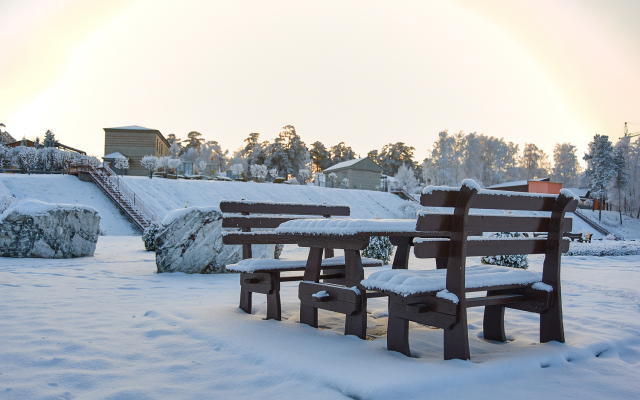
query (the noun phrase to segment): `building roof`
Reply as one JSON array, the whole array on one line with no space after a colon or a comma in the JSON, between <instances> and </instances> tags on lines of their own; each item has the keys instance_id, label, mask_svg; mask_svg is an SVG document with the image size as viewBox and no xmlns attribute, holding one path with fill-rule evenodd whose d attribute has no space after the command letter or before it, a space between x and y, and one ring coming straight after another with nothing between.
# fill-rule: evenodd
<instances>
[{"instance_id":1,"label":"building roof","mask_svg":"<svg viewBox=\"0 0 640 400\"><path fill-rule=\"evenodd\" d=\"M527 180L523 180L515 181L505 182L498 184L492 185L487 187L487 189L497 189L506 187L523 186L528 185L529 180L530 181L550 181L550 177L547 177L543 178L539 178Z\"/></svg>"},{"instance_id":2,"label":"building roof","mask_svg":"<svg viewBox=\"0 0 640 400\"><path fill-rule=\"evenodd\" d=\"M111 153L102 157L104 159L114 159L118 157L127 157L125 156L119 152L114 152L112 153Z\"/></svg>"},{"instance_id":3,"label":"building roof","mask_svg":"<svg viewBox=\"0 0 640 400\"><path fill-rule=\"evenodd\" d=\"M121 130L142 130L157 131L157 129L153 129L140 126L136 125L130 125L132 126L127 126L110 128L106 128L104 129Z\"/></svg>"},{"instance_id":4,"label":"building roof","mask_svg":"<svg viewBox=\"0 0 640 400\"><path fill-rule=\"evenodd\" d=\"M375 165L381 172L382 168L377 165L374 161L367 157L355 159L342 162L334 165L324 170L323 172L330 172L338 170L345 169L355 166L355 165L363 162L371 165ZM359 168L362 169L369 169L367 168ZM353 169L359 169L358 167Z\"/></svg>"}]
</instances>

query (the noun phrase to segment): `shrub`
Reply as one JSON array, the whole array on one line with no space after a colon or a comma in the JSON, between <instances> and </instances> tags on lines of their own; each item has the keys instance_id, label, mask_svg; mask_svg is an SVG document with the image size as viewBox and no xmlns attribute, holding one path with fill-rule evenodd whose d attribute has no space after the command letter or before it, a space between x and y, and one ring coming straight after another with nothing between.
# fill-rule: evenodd
<instances>
[{"instance_id":1,"label":"shrub","mask_svg":"<svg viewBox=\"0 0 640 400\"><path fill-rule=\"evenodd\" d=\"M528 269L528 259L527 255L497 255L495 256L488 256L482 257L481 262L484 264L503 266L514 268ZM505 232L498 232L491 235L491 237L519 237L523 236L519 233Z\"/></svg>"},{"instance_id":2,"label":"shrub","mask_svg":"<svg viewBox=\"0 0 640 400\"><path fill-rule=\"evenodd\" d=\"M145 247L145 251L156 251L155 239L158 233L159 229L157 224L151 223L144 231L142 237Z\"/></svg>"}]
</instances>

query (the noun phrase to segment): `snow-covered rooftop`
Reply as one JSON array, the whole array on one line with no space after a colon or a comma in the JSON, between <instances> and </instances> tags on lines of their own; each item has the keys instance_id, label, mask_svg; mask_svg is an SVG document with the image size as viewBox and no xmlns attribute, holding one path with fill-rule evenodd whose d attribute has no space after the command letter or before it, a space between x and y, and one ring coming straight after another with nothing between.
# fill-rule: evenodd
<instances>
[{"instance_id":1,"label":"snow-covered rooftop","mask_svg":"<svg viewBox=\"0 0 640 400\"><path fill-rule=\"evenodd\" d=\"M136 125L131 125L129 126L117 127L111 128L107 128L105 129L110 129L129 130L145 130L156 131L156 129L153 129L140 126Z\"/></svg>"},{"instance_id":2,"label":"snow-covered rooftop","mask_svg":"<svg viewBox=\"0 0 640 400\"><path fill-rule=\"evenodd\" d=\"M518 186L522 186L527 185L529 181L550 181L550 177L546 177L542 178L539 178L527 180L521 180L515 181L505 182L498 184L492 185L487 187L487 189L492 189L506 187Z\"/></svg>"},{"instance_id":3,"label":"snow-covered rooftop","mask_svg":"<svg viewBox=\"0 0 640 400\"><path fill-rule=\"evenodd\" d=\"M323 172L329 172L331 171L340 169L354 165L361 161L365 159L367 157L363 158L362 158L345 161L334 165L324 170Z\"/></svg>"},{"instance_id":4,"label":"snow-covered rooftop","mask_svg":"<svg viewBox=\"0 0 640 400\"><path fill-rule=\"evenodd\" d=\"M122 154L123 153L118 152L115 152L111 153L102 157L104 159L114 159L118 157L127 157Z\"/></svg>"}]
</instances>

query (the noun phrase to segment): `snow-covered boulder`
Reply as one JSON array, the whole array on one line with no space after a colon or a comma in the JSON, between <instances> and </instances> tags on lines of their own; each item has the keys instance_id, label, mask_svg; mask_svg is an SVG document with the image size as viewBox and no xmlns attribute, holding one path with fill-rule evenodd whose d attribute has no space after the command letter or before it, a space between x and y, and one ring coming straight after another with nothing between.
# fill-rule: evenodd
<instances>
[{"instance_id":1,"label":"snow-covered boulder","mask_svg":"<svg viewBox=\"0 0 640 400\"><path fill-rule=\"evenodd\" d=\"M0 256L5 257L64 258L69 258L93 256L97 243L99 232L100 214L95 208L83 205L52 204L30 199L26 199L13 204L0 215Z\"/></svg>"},{"instance_id":2,"label":"snow-covered boulder","mask_svg":"<svg viewBox=\"0 0 640 400\"><path fill-rule=\"evenodd\" d=\"M227 273L225 265L238 263L242 258L242 248L238 245L223 245L222 240L222 214L219 207L192 207L170 211L164 219L156 237L156 262L158 273L167 272L202 273ZM274 258L275 245L253 245L252 250L254 258Z\"/></svg>"}]
</instances>

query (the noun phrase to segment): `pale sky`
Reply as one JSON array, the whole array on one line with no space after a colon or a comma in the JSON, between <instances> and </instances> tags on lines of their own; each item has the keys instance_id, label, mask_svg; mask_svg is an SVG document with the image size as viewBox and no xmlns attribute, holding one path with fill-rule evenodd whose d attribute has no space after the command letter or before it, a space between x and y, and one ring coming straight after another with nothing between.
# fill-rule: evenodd
<instances>
[{"instance_id":1,"label":"pale sky","mask_svg":"<svg viewBox=\"0 0 640 400\"><path fill-rule=\"evenodd\" d=\"M415 147L418 162L428 155L440 130L476 132L519 143L534 142L551 156L556 142L569 142L577 146L580 158L594 134L605 134L617 141L627 120L632 132L640 131L640 1L633 0L444 0L422 1L190 1L113 0L106 2L79 0L0 0L0 120L15 138L42 136L50 128L61 142L99 156L104 155L104 127L139 125L160 130L165 136L172 133L183 139L194 129L233 152L251 132L259 132L262 140L272 140L285 125L293 125L307 145L319 140L329 147L343 141L362 156L389 143L401 141Z\"/></svg>"}]
</instances>

